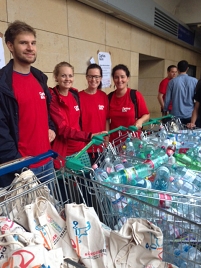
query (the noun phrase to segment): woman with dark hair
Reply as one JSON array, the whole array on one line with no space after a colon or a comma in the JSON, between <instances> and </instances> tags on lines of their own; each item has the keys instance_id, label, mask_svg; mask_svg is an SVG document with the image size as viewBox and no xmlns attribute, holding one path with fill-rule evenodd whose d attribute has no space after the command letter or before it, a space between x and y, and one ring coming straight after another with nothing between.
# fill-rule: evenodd
<instances>
[{"instance_id":1,"label":"woman with dark hair","mask_svg":"<svg viewBox=\"0 0 201 268\"><path fill-rule=\"evenodd\" d=\"M109 122L108 118L109 114L108 105L108 99L106 93L101 90L102 82L101 83L102 77L102 71L101 67L97 64L90 64L86 71L86 77L88 85L86 89L79 92L81 110L82 126L83 131L95 133L109 130ZM92 146L88 151L92 165L98 157L97 149L102 150L102 146Z\"/></svg>"},{"instance_id":2,"label":"woman with dark hair","mask_svg":"<svg viewBox=\"0 0 201 268\"><path fill-rule=\"evenodd\" d=\"M131 90L128 86L129 76L130 78L130 72L128 68L124 64L120 64L115 66L112 70L112 75L116 90L110 93L109 109L110 125L110 130L121 126L129 127L127 126L135 125L139 129L141 129L143 123L149 120L150 116L149 112L146 105L145 101L142 95L138 90L134 92L135 103L131 97ZM110 135L110 141L111 141L118 137L118 133L116 132Z\"/></svg>"}]
</instances>

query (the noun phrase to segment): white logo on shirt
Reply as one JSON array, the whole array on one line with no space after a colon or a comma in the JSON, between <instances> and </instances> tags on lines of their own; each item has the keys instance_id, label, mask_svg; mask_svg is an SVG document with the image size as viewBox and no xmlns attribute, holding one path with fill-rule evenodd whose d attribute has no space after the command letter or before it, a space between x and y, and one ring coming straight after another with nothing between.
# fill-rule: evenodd
<instances>
[{"instance_id":1,"label":"white logo on shirt","mask_svg":"<svg viewBox=\"0 0 201 268\"><path fill-rule=\"evenodd\" d=\"M122 107L122 112L126 112L130 110L132 108L126 107Z\"/></svg>"},{"instance_id":2,"label":"white logo on shirt","mask_svg":"<svg viewBox=\"0 0 201 268\"><path fill-rule=\"evenodd\" d=\"M43 92L39 92L40 97L41 99L45 99L45 93Z\"/></svg>"},{"instance_id":3,"label":"white logo on shirt","mask_svg":"<svg viewBox=\"0 0 201 268\"><path fill-rule=\"evenodd\" d=\"M79 106L77 105L73 107L75 108L74 109L77 111L79 111Z\"/></svg>"},{"instance_id":4,"label":"white logo on shirt","mask_svg":"<svg viewBox=\"0 0 201 268\"><path fill-rule=\"evenodd\" d=\"M98 105L99 110L104 110L104 105Z\"/></svg>"}]
</instances>

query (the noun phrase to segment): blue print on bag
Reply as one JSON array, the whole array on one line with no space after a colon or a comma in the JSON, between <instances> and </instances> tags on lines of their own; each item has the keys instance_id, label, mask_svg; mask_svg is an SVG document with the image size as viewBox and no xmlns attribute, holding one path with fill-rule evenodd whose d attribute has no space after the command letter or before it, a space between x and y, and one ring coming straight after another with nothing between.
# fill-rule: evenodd
<instances>
[{"instance_id":1,"label":"blue print on bag","mask_svg":"<svg viewBox=\"0 0 201 268\"><path fill-rule=\"evenodd\" d=\"M79 239L78 242L81 243L80 237L81 238L83 236L87 236L88 234L87 232L91 229L91 225L89 221L86 222L86 227L78 227L78 223L79 224L77 221L73 221L73 226L74 224L73 228L75 232L75 234L78 238Z\"/></svg>"}]
</instances>

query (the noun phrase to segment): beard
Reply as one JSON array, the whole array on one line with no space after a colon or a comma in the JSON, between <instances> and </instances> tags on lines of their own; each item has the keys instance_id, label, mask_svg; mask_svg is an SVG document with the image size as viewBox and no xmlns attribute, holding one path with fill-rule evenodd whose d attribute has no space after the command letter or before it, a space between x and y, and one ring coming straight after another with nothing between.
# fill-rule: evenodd
<instances>
[{"instance_id":1,"label":"beard","mask_svg":"<svg viewBox=\"0 0 201 268\"><path fill-rule=\"evenodd\" d=\"M35 62L37 57L36 55L32 58L29 59L29 58L24 57L20 55L15 55L15 57L18 61L19 62L26 64L31 64Z\"/></svg>"}]
</instances>

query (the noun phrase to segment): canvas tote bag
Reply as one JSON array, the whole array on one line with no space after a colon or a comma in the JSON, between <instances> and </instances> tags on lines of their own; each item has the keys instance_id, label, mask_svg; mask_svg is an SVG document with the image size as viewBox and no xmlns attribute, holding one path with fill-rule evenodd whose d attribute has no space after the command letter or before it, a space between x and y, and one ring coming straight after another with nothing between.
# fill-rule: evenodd
<instances>
[{"instance_id":1,"label":"canvas tote bag","mask_svg":"<svg viewBox=\"0 0 201 268\"><path fill-rule=\"evenodd\" d=\"M61 217L54 206L47 199L43 197L37 197L35 203L25 206L25 210L28 220L29 227L29 231L35 234L40 234L43 239L44 246L48 249L53 249L61 247L63 251L64 258L69 258L74 261L78 261L78 257L73 249L67 230L65 221Z\"/></svg>"},{"instance_id":2,"label":"canvas tote bag","mask_svg":"<svg viewBox=\"0 0 201 268\"><path fill-rule=\"evenodd\" d=\"M99 219L93 207L88 207L83 204L79 204L71 203L71 204L65 204L66 224L71 241L75 251L81 262L88 268L92 267L93 268L102 268L107 267L107 256L106 241L103 233L102 224Z\"/></svg>"},{"instance_id":3,"label":"canvas tote bag","mask_svg":"<svg viewBox=\"0 0 201 268\"><path fill-rule=\"evenodd\" d=\"M159 227L156 226L147 220L138 218L131 218L133 219L128 219L119 232L111 231L110 236L110 253L115 267L118 268L160 268L176 267L174 265L168 266L169 264L162 262L163 246L163 236L162 232Z\"/></svg>"}]
</instances>

